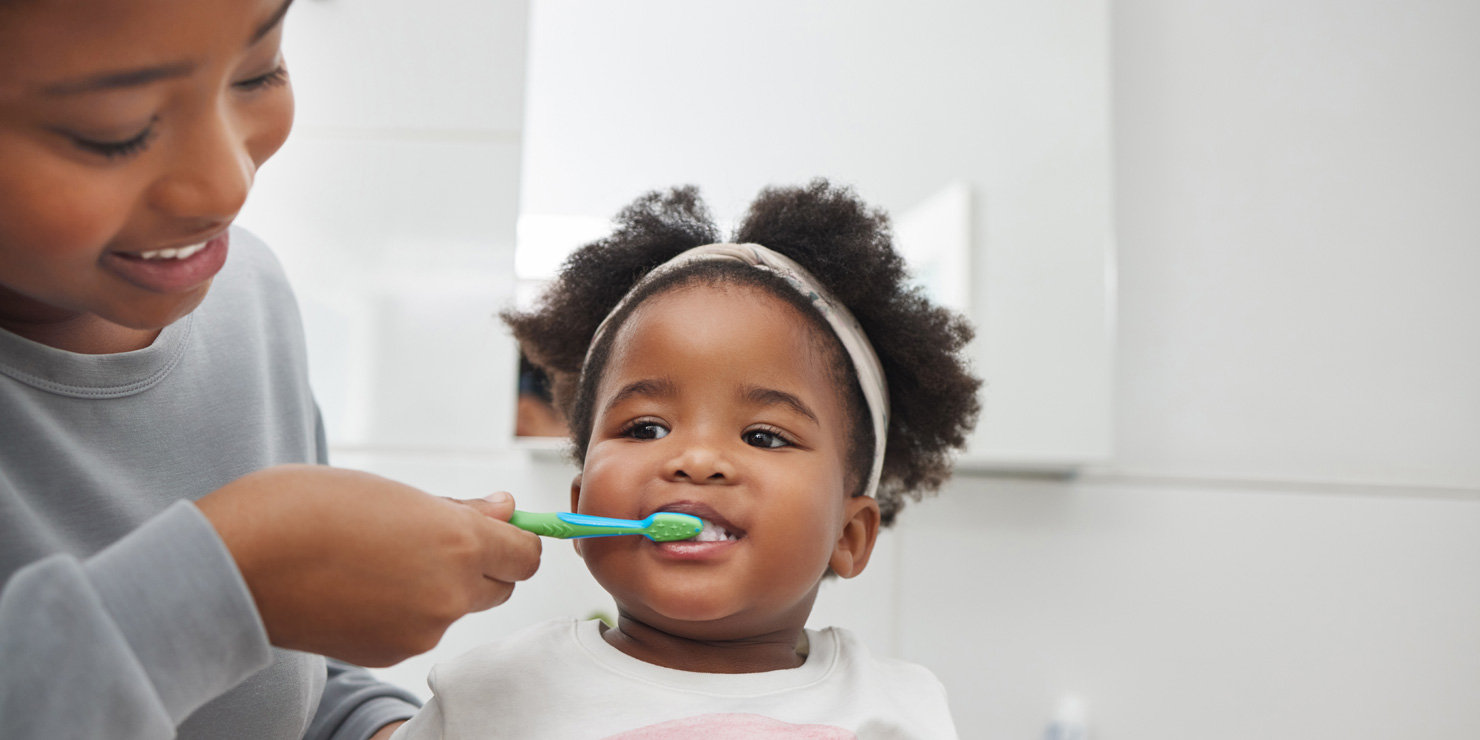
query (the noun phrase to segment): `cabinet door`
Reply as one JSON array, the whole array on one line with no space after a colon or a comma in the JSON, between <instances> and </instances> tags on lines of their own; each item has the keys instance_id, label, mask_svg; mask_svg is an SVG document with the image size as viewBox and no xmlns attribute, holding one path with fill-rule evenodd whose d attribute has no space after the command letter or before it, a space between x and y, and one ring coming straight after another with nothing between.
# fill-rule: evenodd
<instances>
[{"instance_id":1,"label":"cabinet door","mask_svg":"<svg viewBox=\"0 0 1480 740\"><path fill-rule=\"evenodd\" d=\"M532 16L523 212L527 216L606 217L647 189L697 183L721 218L735 217L763 185L803 183L816 175L855 186L864 198L902 217L956 184L969 191L969 313L979 331L971 355L985 381L982 420L961 463L975 467L1063 469L1105 459L1110 451L1113 265L1110 184L1108 9L1104 0L1040 3L993 0L943 3L764 1L723 4L637 0L621 3L539 0Z\"/></svg>"}]
</instances>

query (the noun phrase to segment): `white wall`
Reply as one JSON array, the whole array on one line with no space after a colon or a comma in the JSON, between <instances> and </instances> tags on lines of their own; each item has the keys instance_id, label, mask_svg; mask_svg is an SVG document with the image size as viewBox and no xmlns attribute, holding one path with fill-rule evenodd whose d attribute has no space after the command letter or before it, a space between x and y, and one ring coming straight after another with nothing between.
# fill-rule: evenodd
<instances>
[{"instance_id":1,"label":"white wall","mask_svg":"<svg viewBox=\"0 0 1480 740\"><path fill-rule=\"evenodd\" d=\"M414 4L388 0L297 3L288 17L283 47L299 103L294 132L282 150L264 166L239 221L274 247L296 289L308 337L312 380L334 450L438 451L498 448L510 438L517 355L494 315L513 294L512 266L521 159L527 0L435 0Z\"/></svg>"},{"instance_id":2,"label":"white wall","mask_svg":"<svg viewBox=\"0 0 1480 740\"><path fill-rule=\"evenodd\" d=\"M1071 482L958 479L943 498L908 515L903 550L921 563L903 576L904 655L934 666L952 690L963 738L1037 738L1059 695L1082 695L1095 740L1480 737L1480 350L1480 223L1473 216L1480 192L1480 5L1464 3L1213 1L1192 3L1120 0L1113 9L1116 188L1120 285L1115 466Z\"/></svg>"},{"instance_id":3,"label":"white wall","mask_svg":"<svg viewBox=\"0 0 1480 740\"><path fill-rule=\"evenodd\" d=\"M1116 15L1117 198L1121 255L1121 304L1119 464L1161 472L1473 487L1480 485L1480 250L1480 136L1480 5L1470 2L1159 2L1120 2Z\"/></svg>"}]
</instances>

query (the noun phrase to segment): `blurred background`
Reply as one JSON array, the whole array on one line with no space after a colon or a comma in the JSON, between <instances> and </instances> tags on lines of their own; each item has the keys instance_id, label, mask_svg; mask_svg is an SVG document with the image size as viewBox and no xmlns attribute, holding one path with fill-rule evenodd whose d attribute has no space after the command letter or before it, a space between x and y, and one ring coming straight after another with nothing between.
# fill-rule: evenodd
<instances>
[{"instance_id":1,"label":"blurred background","mask_svg":"<svg viewBox=\"0 0 1480 740\"><path fill-rule=\"evenodd\" d=\"M828 176L890 211L922 284L978 324L972 359L986 380L983 423L943 495L906 511L858 580L826 584L812 622L852 627L880 654L927 664L947 686L962 738L1039 738L1068 698L1094 739L1480 737L1480 270L1480 5L1466 0L927 1L753 0L745 3L561 0L302 0L289 17L286 46L300 107L294 136L260 176L240 222L274 245L298 292L334 464L377 472L452 498L509 489L527 510L565 509L573 472L556 443L514 436L520 358L494 314L535 294L568 249L603 233L608 217L647 189L697 183L722 221L735 220L759 187ZM549 540L541 572L504 606L457 622L435 651L379 673L425 696L430 665L542 619L612 610L569 547Z\"/></svg>"}]
</instances>

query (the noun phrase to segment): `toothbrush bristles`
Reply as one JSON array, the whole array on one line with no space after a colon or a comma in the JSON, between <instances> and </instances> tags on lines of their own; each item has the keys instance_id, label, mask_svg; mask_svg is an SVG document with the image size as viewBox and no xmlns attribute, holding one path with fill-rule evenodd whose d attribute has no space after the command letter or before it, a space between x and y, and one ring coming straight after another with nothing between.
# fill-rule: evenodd
<instances>
[{"instance_id":1,"label":"toothbrush bristles","mask_svg":"<svg viewBox=\"0 0 1480 740\"><path fill-rule=\"evenodd\" d=\"M652 522L649 526L646 535L655 542L665 542L692 539L702 531L704 524L703 520L691 515L674 512L662 512L653 516Z\"/></svg>"}]
</instances>

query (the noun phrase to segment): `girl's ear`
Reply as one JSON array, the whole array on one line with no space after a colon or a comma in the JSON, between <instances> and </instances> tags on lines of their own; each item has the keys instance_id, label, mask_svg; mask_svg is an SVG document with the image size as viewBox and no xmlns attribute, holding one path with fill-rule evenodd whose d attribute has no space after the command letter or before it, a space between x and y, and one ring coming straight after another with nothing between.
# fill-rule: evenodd
<instances>
[{"instance_id":1,"label":"girl's ear","mask_svg":"<svg viewBox=\"0 0 1480 740\"><path fill-rule=\"evenodd\" d=\"M853 496L845 504L843 528L836 543L829 562L830 569L842 578L852 578L863 571L868 562L876 540L880 524L880 510L876 500L867 496Z\"/></svg>"},{"instance_id":2,"label":"girl's ear","mask_svg":"<svg viewBox=\"0 0 1480 740\"><path fill-rule=\"evenodd\" d=\"M570 510L573 514L578 511L579 500L582 481L582 473L577 473L572 480L570 492ZM581 539L577 538L571 540L573 546L577 555L583 557L581 550Z\"/></svg>"}]
</instances>

